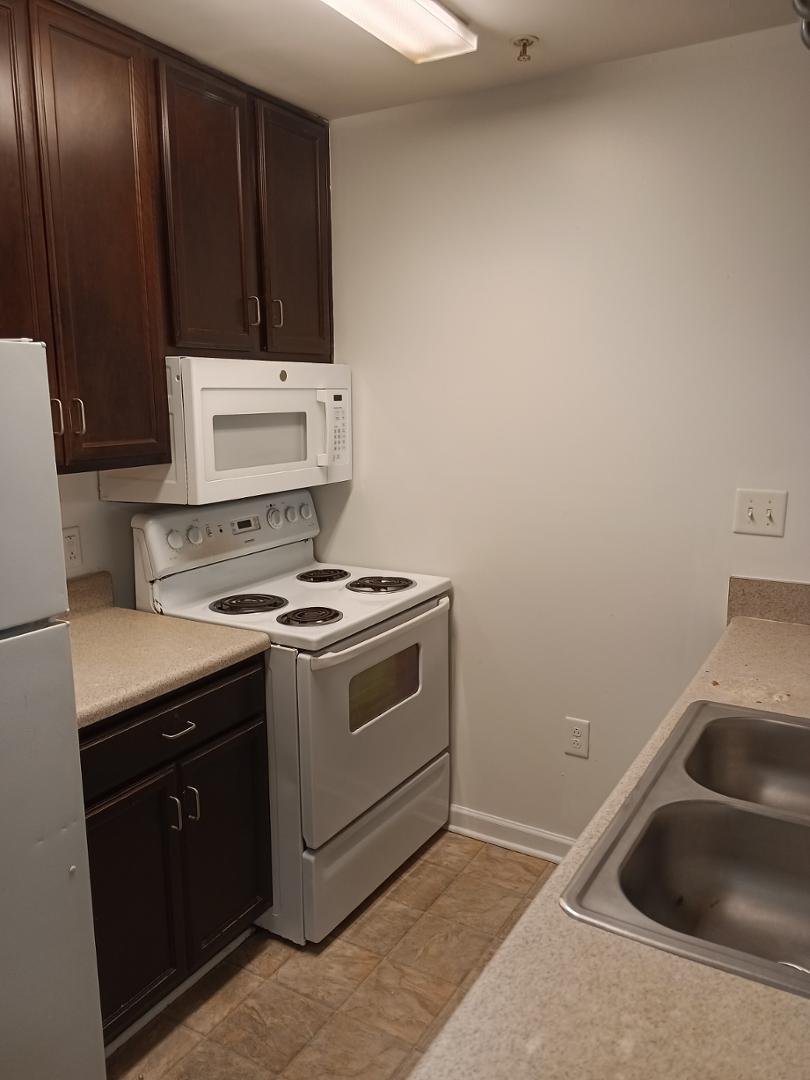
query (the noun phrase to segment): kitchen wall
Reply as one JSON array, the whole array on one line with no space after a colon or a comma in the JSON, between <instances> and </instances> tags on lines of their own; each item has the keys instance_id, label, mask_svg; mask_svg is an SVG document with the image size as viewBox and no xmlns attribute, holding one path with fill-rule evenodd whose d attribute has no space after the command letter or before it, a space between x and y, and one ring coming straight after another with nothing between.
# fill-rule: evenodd
<instances>
[{"instance_id":1,"label":"kitchen wall","mask_svg":"<svg viewBox=\"0 0 810 1080\"><path fill-rule=\"evenodd\" d=\"M326 531L320 551L333 559L451 574L455 584L455 785L456 821L537 850L558 851L580 830L694 672L723 627L729 573L810 580L810 374L808 324L810 58L793 26L587 70L510 89L364 115L337 122L332 127L337 359L352 365L355 381L355 480L317 496ZM736 486L788 487L790 500L785 540L731 535L733 497ZM563 718L567 714L592 721L590 760L563 757Z\"/></svg>"},{"instance_id":2,"label":"kitchen wall","mask_svg":"<svg viewBox=\"0 0 810 1080\"><path fill-rule=\"evenodd\" d=\"M98 473L91 472L59 476L59 487L63 528L79 525L82 554L82 567L68 572L68 577L108 569L113 575L115 602L122 606L134 606L134 590L132 544L130 524L131 517L142 508L138 505L101 502L98 498Z\"/></svg>"}]
</instances>

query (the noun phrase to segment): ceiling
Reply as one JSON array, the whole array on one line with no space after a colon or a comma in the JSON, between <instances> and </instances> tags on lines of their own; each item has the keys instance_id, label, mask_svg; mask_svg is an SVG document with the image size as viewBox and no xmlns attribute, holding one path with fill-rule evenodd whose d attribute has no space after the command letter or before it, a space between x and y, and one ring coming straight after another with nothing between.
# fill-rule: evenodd
<instances>
[{"instance_id":1,"label":"ceiling","mask_svg":"<svg viewBox=\"0 0 810 1080\"><path fill-rule=\"evenodd\" d=\"M329 118L334 118L442 96L535 79L549 73L610 60L625 58L787 23L797 22L790 0L451 0L445 2L479 32L479 52L430 64L414 65L318 0L88 0L91 7L265 91ZM531 63L516 63L512 39L528 32L542 38Z\"/></svg>"}]
</instances>

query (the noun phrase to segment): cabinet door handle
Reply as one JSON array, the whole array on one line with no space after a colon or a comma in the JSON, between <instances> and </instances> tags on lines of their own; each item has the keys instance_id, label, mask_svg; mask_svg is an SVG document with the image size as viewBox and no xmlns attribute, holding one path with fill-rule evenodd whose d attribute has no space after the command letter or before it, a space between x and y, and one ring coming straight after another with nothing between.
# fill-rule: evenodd
<instances>
[{"instance_id":1,"label":"cabinet door handle","mask_svg":"<svg viewBox=\"0 0 810 1080\"><path fill-rule=\"evenodd\" d=\"M56 406L58 413L59 420L58 425L58 429L53 432L54 436L63 436L65 433L65 418L63 405L60 398L51 398L51 403Z\"/></svg>"},{"instance_id":2,"label":"cabinet door handle","mask_svg":"<svg viewBox=\"0 0 810 1080\"><path fill-rule=\"evenodd\" d=\"M249 325L253 327L261 325L261 303L259 297L251 294L247 299L255 304L255 319L249 321Z\"/></svg>"},{"instance_id":3,"label":"cabinet door handle","mask_svg":"<svg viewBox=\"0 0 810 1080\"><path fill-rule=\"evenodd\" d=\"M171 830L181 832L183 827L183 822L182 807L180 799L175 796L170 796L169 798L171 802L175 804L176 818L177 823L170 825Z\"/></svg>"},{"instance_id":4,"label":"cabinet door handle","mask_svg":"<svg viewBox=\"0 0 810 1080\"><path fill-rule=\"evenodd\" d=\"M195 813L187 815L190 821L199 821L201 818L201 808L200 795L199 791L196 787L189 785L186 790L193 794L195 801Z\"/></svg>"},{"instance_id":5,"label":"cabinet door handle","mask_svg":"<svg viewBox=\"0 0 810 1080\"><path fill-rule=\"evenodd\" d=\"M181 738L196 730L196 724L189 720L187 723L187 727L175 733L162 733L162 738L169 740L173 740Z\"/></svg>"},{"instance_id":6,"label":"cabinet door handle","mask_svg":"<svg viewBox=\"0 0 810 1080\"><path fill-rule=\"evenodd\" d=\"M283 328L285 319L283 299L278 298L271 300L272 304L278 305L278 321L273 323L272 329L279 329Z\"/></svg>"},{"instance_id":7,"label":"cabinet door handle","mask_svg":"<svg viewBox=\"0 0 810 1080\"><path fill-rule=\"evenodd\" d=\"M74 430L74 434L78 436L82 436L86 435L87 431L86 416L85 405L82 399L77 397L73 399L73 404L78 405L79 409L80 425L78 430Z\"/></svg>"}]
</instances>

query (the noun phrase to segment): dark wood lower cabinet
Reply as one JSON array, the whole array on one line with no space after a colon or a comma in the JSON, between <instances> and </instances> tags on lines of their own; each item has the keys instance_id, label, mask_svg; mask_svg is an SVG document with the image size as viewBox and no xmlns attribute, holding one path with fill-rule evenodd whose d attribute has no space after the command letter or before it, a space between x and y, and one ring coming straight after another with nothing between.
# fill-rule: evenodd
<instances>
[{"instance_id":1,"label":"dark wood lower cabinet","mask_svg":"<svg viewBox=\"0 0 810 1080\"><path fill-rule=\"evenodd\" d=\"M179 764L186 815L184 849L187 945L191 964L203 963L218 952L227 936L244 929L265 906L270 892L269 867L266 854L270 849L266 740L265 724L257 722L209 746Z\"/></svg>"},{"instance_id":2,"label":"dark wood lower cabinet","mask_svg":"<svg viewBox=\"0 0 810 1080\"><path fill-rule=\"evenodd\" d=\"M86 816L97 956L105 1034L112 1038L136 1016L150 1007L183 978L187 967L182 920L181 885L179 854L180 833L172 828L178 821L179 798L176 769L171 766L94 807Z\"/></svg>"},{"instance_id":3,"label":"dark wood lower cabinet","mask_svg":"<svg viewBox=\"0 0 810 1080\"><path fill-rule=\"evenodd\" d=\"M109 1042L244 930L272 901L267 735L263 704L256 716L255 696L246 692L260 673L255 663L200 686L198 724L193 719L193 690L177 697L182 703L186 751L167 764L161 738L162 765L121 786L122 771L110 768L110 754L118 739L123 757L131 755L133 731L165 716L153 708L122 717L103 733L87 738L81 752L86 794L93 802L87 809L87 828L96 944L105 1040ZM214 691L222 716L230 717L231 730L212 738L215 722L206 704ZM114 792L101 791L109 776L118 776ZM135 768L144 773L143 757ZM173 698L164 703L170 712Z\"/></svg>"}]
</instances>

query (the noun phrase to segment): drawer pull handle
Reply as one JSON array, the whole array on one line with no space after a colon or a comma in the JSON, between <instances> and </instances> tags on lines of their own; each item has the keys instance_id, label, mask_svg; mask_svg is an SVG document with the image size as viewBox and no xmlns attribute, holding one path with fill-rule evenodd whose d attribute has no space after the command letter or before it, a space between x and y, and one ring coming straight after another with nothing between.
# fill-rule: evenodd
<instances>
[{"instance_id":1,"label":"drawer pull handle","mask_svg":"<svg viewBox=\"0 0 810 1080\"><path fill-rule=\"evenodd\" d=\"M200 821L201 815L201 808L200 795L199 791L196 787L189 785L187 791L191 792L195 799L195 813L188 815L189 820L197 822Z\"/></svg>"},{"instance_id":2,"label":"drawer pull handle","mask_svg":"<svg viewBox=\"0 0 810 1080\"><path fill-rule=\"evenodd\" d=\"M175 796L170 796L169 798L175 805L177 817L177 824L170 825L170 830L181 832L183 827L183 819L181 802L179 798Z\"/></svg>"},{"instance_id":3,"label":"drawer pull handle","mask_svg":"<svg viewBox=\"0 0 810 1080\"><path fill-rule=\"evenodd\" d=\"M180 731L172 734L162 733L162 737L168 740L173 740L181 738L196 730L196 724L191 721L187 721L187 727Z\"/></svg>"}]
</instances>

